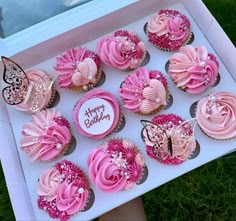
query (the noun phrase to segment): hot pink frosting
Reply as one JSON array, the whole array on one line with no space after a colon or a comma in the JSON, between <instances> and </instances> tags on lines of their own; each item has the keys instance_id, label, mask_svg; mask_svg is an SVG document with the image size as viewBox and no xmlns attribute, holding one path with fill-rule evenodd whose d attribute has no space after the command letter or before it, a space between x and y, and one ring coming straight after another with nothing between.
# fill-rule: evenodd
<instances>
[{"instance_id":1,"label":"hot pink frosting","mask_svg":"<svg viewBox=\"0 0 236 221\"><path fill-rule=\"evenodd\" d=\"M86 205L89 195L89 184L82 170L78 167L73 164L69 161L63 160L50 169L46 170L40 177L39 182L37 188L37 192L39 196L38 201L38 207L48 212L50 217L54 218L58 218L62 221L67 221L70 217L83 209Z\"/></svg>"},{"instance_id":2,"label":"hot pink frosting","mask_svg":"<svg viewBox=\"0 0 236 221\"><path fill-rule=\"evenodd\" d=\"M69 143L71 139L70 127L68 121L63 118L60 112L53 109L47 109L42 111L41 111L32 116L32 119L30 123L26 123L23 127L22 133L23 137L21 140L21 149L27 153L32 161L36 161L38 160L43 161L47 161L51 160L55 158L62 153Z\"/></svg>"},{"instance_id":3,"label":"hot pink frosting","mask_svg":"<svg viewBox=\"0 0 236 221\"><path fill-rule=\"evenodd\" d=\"M39 70L28 70L30 71L26 71L27 78L28 78L30 83L29 86L28 93L23 102L17 105L13 106L18 110L29 113L34 113L36 109L37 110L40 110L45 109L51 99L52 92L51 88L52 84L50 77L43 71ZM36 95L35 87L41 87L41 86L45 87L45 90L40 91L39 92L37 88L37 93ZM35 99L36 97L37 95L37 99Z\"/></svg>"},{"instance_id":4,"label":"hot pink frosting","mask_svg":"<svg viewBox=\"0 0 236 221\"><path fill-rule=\"evenodd\" d=\"M167 104L167 96L166 92L167 88L167 82L162 73L156 70L150 71L145 68L139 68L133 73L126 77L119 90L119 93L122 98L124 102L124 107L128 110L132 112L140 112L144 114L148 114L162 106Z\"/></svg>"},{"instance_id":5,"label":"hot pink frosting","mask_svg":"<svg viewBox=\"0 0 236 221\"><path fill-rule=\"evenodd\" d=\"M197 94L202 92L206 90L206 89L214 84L217 78L219 65L214 55L210 54L207 50L205 46L200 46L196 48L190 45L186 45L188 46L181 47L179 51L171 56L170 61L169 69L168 73L176 84L177 86L189 93L193 94Z\"/></svg>"},{"instance_id":6,"label":"hot pink frosting","mask_svg":"<svg viewBox=\"0 0 236 221\"><path fill-rule=\"evenodd\" d=\"M190 23L186 16L182 15L182 14L175 10L162 10L152 15L147 24L147 29L149 41L155 45L162 49L168 49L173 51L178 49L179 48L184 44L185 44L189 37L191 32L190 29Z\"/></svg>"},{"instance_id":7,"label":"hot pink frosting","mask_svg":"<svg viewBox=\"0 0 236 221\"><path fill-rule=\"evenodd\" d=\"M114 67L120 70L127 70L134 69L140 66L141 63L146 53L146 49L145 44L141 41L139 39L134 32L129 31L125 31L119 30L120 31L116 31L113 35L105 37L100 40L97 45L97 51L102 60L105 64L109 66Z\"/></svg>"},{"instance_id":8,"label":"hot pink frosting","mask_svg":"<svg viewBox=\"0 0 236 221\"><path fill-rule=\"evenodd\" d=\"M134 187L139 182L141 178L144 165L144 161L143 157L139 152L133 143L127 140L117 139L113 139L106 142L98 148L93 150L89 155L87 162L88 162L89 174L90 179L93 181L100 190L106 193L112 193L117 192L121 190L128 190Z\"/></svg>"},{"instance_id":9,"label":"hot pink frosting","mask_svg":"<svg viewBox=\"0 0 236 221\"><path fill-rule=\"evenodd\" d=\"M99 57L93 52L85 48L80 48L80 47L76 49L75 48L68 50L60 57L56 57L56 65L55 70L59 72L58 81L59 86L62 88L70 88L74 86L78 86L83 87L84 91L88 89L88 84L93 84L93 85L97 83L97 79L96 77L101 67L101 62Z\"/></svg>"},{"instance_id":10,"label":"hot pink frosting","mask_svg":"<svg viewBox=\"0 0 236 221\"><path fill-rule=\"evenodd\" d=\"M220 140L233 138L236 137L236 96L228 92L216 92L202 99L198 103L196 113L196 117L199 125L205 134L215 139L220 139Z\"/></svg>"},{"instance_id":11,"label":"hot pink frosting","mask_svg":"<svg viewBox=\"0 0 236 221\"><path fill-rule=\"evenodd\" d=\"M151 122L147 123L142 132L143 139L147 146L146 147L147 154L152 158L164 164L172 164L176 165L181 163L185 161L189 157L196 147L196 143L191 126L181 118L173 114L158 115L153 118ZM172 147L172 155L170 149L170 143ZM171 139L171 144L169 140L169 139Z\"/></svg>"},{"instance_id":12,"label":"hot pink frosting","mask_svg":"<svg viewBox=\"0 0 236 221\"><path fill-rule=\"evenodd\" d=\"M75 125L75 126L78 131L78 132L87 137L95 139L101 139L108 135L109 134L115 129L119 121L120 115L120 110L118 102L115 96L109 92L106 91L101 89L96 89L86 94L75 106L73 112L73 118ZM85 102L93 98L99 98L108 102L111 106L114 113L114 119L109 129L104 132L100 134L92 134L85 131L81 126L82 123L84 123L81 118L81 122L80 123L78 117L79 111L80 109Z\"/></svg>"}]
</instances>

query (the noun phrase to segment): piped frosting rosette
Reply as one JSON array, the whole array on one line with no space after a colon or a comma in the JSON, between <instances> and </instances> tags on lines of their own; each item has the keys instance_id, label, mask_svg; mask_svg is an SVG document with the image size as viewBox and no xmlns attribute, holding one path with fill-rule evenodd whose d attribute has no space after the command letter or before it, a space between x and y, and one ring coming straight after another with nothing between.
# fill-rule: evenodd
<instances>
[{"instance_id":1,"label":"piped frosting rosette","mask_svg":"<svg viewBox=\"0 0 236 221\"><path fill-rule=\"evenodd\" d=\"M37 187L37 192L39 196L37 202L39 208L47 212L51 218L55 219L59 219L62 221L67 221L72 216L84 209L89 199L90 186L88 181L82 170L71 162L66 160L62 160L64 161L59 162L54 166L44 171L41 175L38 182Z\"/></svg>"},{"instance_id":2,"label":"piped frosting rosette","mask_svg":"<svg viewBox=\"0 0 236 221\"><path fill-rule=\"evenodd\" d=\"M120 90L119 88L119 93L124 102L124 107L129 111L144 115L148 115L156 113L162 109L167 103L168 96L169 94L168 90L167 81L161 72L156 70L150 71L143 67L138 69L133 73L127 76L122 84Z\"/></svg>"},{"instance_id":3,"label":"piped frosting rosette","mask_svg":"<svg viewBox=\"0 0 236 221\"><path fill-rule=\"evenodd\" d=\"M139 151L133 143L126 139L116 139L114 138L104 143L100 146L92 151L89 155L87 162L89 171L89 176L91 180L98 188L100 190L106 193L113 193L117 192L121 190L129 190L133 188L138 184L141 179L143 172L145 166L143 157Z\"/></svg>"},{"instance_id":4,"label":"piped frosting rosette","mask_svg":"<svg viewBox=\"0 0 236 221\"><path fill-rule=\"evenodd\" d=\"M31 161L49 161L54 159L65 152L68 148L70 144L72 137L70 130L69 122L62 116L60 112L53 109L45 109L47 110L40 111L33 115L31 122L27 123L23 126L22 133L23 137L20 142L21 146L21 150L27 153Z\"/></svg>"},{"instance_id":5,"label":"piped frosting rosette","mask_svg":"<svg viewBox=\"0 0 236 221\"><path fill-rule=\"evenodd\" d=\"M208 52L207 48L204 46L200 46L195 48L190 45L185 45L187 46L181 47L179 51L171 56L170 61L168 73L172 79L176 84L177 87L191 94L196 94L200 93L204 91L211 86L213 86L217 79L218 73L219 65L214 55Z\"/></svg>"},{"instance_id":6,"label":"piped frosting rosette","mask_svg":"<svg viewBox=\"0 0 236 221\"><path fill-rule=\"evenodd\" d=\"M106 65L117 68L118 69L124 71L129 71L135 69L140 66L146 54L146 47L144 43L137 37L136 33L132 31L118 30L113 35L104 37L98 42L97 47L97 51L102 60Z\"/></svg>"},{"instance_id":7,"label":"piped frosting rosette","mask_svg":"<svg viewBox=\"0 0 236 221\"><path fill-rule=\"evenodd\" d=\"M166 51L175 51L188 42L191 36L190 23L187 17L179 12L175 10L171 10L165 9L167 10L162 10L152 15L147 24L146 29L149 41L154 45L160 49Z\"/></svg>"},{"instance_id":8,"label":"piped frosting rosette","mask_svg":"<svg viewBox=\"0 0 236 221\"><path fill-rule=\"evenodd\" d=\"M142 120L143 128L141 134L143 140L146 145L146 151L149 157L161 163L166 164L177 165L183 162L188 159L196 147L196 143L192 128L190 124L189 124L180 117L176 115L172 114L163 114L155 116L151 121Z\"/></svg>"},{"instance_id":9,"label":"piped frosting rosette","mask_svg":"<svg viewBox=\"0 0 236 221\"><path fill-rule=\"evenodd\" d=\"M66 88L71 89L77 91L86 91L94 87L98 82L101 76L101 62L99 56L93 52L88 50L89 49L78 47L80 48L75 48L68 50L63 54L59 57L56 58L56 67L54 68L59 74L58 79L58 83L61 88Z\"/></svg>"},{"instance_id":10,"label":"piped frosting rosette","mask_svg":"<svg viewBox=\"0 0 236 221\"><path fill-rule=\"evenodd\" d=\"M231 139L236 137L236 97L234 94L227 92L216 92L200 100L197 105L196 113L196 117L199 125L202 131L208 136L214 139L220 140Z\"/></svg>"}]
</instances>

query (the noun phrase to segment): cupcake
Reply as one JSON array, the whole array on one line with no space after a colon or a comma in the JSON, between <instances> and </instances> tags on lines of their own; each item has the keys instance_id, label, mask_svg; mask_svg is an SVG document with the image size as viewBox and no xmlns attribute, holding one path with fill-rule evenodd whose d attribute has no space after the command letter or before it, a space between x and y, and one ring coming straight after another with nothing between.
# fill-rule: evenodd
<instances>
[{"instance_id":1,"label":"cupcake","mask_svg":"<svg viewBox=\"0 0 236 221\"><path fill-rule=\"evenodd\" d=\"M175 10L171 10L165 9L167 10L162 10L152 15L148 22L146 26L146 30L145 30L147 34L149 42L150 42L159 49L165 51L174 51L178 49L189 41L191 37L190 22L186 16Z\"/></svg>"},{"instance_id":2,"label":"cupcake","mask_svg":"<svg viewBox=\"0 0 236 221\"><path fill-rule=\"evenodd\" d=\"M53 68L59 73L58 79L58 83L60 88L65 88L80 92L88 90L92 88L97 84L100 79L102 71L100 58L93 52L85 48L79 48L75 48L68 50L62 55L56 58L56 67Z\"/></svg>"},{"instance_id":3,"label":"cupcake","mask_svg":"<svg viewBox=\"0 0 236 221\"><path fill-rule=\"evenodd\" d=\"M221 140L231 139L236 137L236 97L234 94L227 92L216 92L202 99L198 102L196 112L196 116L198 124L203 132L208 136L214 139Z\"/></svg>"},{"instance_id":4,"label":"cupcake","mask_svg":"<svg viewBox=\"0 0 236 221\"><path fill-rule=\"evenodd\" d=\"M203 92L211 86L213 86L217 80L218 74L219 65L214 55L208 52L206 46L200 46L195 48L191 45L187 45L180 48L179 52L174 53L171 57L168 70L168 73L178 88L191 94L198 94Z\"/></svg>"},{"instance_id":5,"label":"cupcake","mask_svg":"<svg viewBox=\"0 0 236 221\"><path fill-rule=\"evenodd\" d=\"M47 73L41 70L32 70L24 71L18 64L11 60L5 57L1 57L4 65L3 81L8 85L3 89L2 93L4 100L7 104L14 106L15 109L25 112L29 113L33 113L39 110L45 109L45 108L51 106L55 98L56 91L52 81Z\"/></svg>"},{"instance_id":6,"label":"cupcake","mask_svg":"<svg viewBox=\"0 0 236 221\"><path fill-rule=\"evenodd\" d=\"M119 93L124 103L124 108L131 112L137 113L143 115L148 115L159 112L167 103L167 99L169 92L168 93L167 81L161 72L154 70L150 71L145 68L139 68L133 73L126 77L119 90Z\"/></svg>"},{"instance_id":7,"label":"cupcake","mask_svg":"<svg viewBox=\"0 0 236 221\"><path fill-rule=\"evenodd\" d=\"M62 160L64 161L59 162L54 166L44 171L41 175L38 182L37 186L38 200L37 199L38 208L43 210L47 212L51 218L55 219L59 219L61 221L67 221L70 217L83 210L86 206L89 200L90 186L88 181L82 170L71 162L66 160Z\"/></svg>"},{"instance_id":8,"label":"cupcake","mask_svg":"<svg viewBox=\"0 0 236 221\"><path fill-rule=\"evenodd\" d=\"M188 159L195 149L196 147L196 142L194 136L193 130L189 124L180 117L176 115L172 114L161 114L163 115L158 115L152 118L151 122L149 121L142 120L143 128L141 134L143 140L146 145L146 151L149 157L163 164L177 165L183 162Z\"/></svg>"},{"instance_id":9,"label":"cupcake","mask_svg":"<svg viewBox=\"0 0 236 221\"><path fill-rule=\"evenodd\" d=\"M50 161L58 157L64 153L69 147L72 136L70 130L69 122L62 116L60 112L53 109L45 109L47 110L40 111L33 115L31 122L27 123L23 126L22 133L23 137L20 142L21 146L21 150L27 153L31 161Z\"/></svg>"},{"instance_id":10,"label":"cupcake","mask_svg":"<svg viewBox=\"0 0 236 221\"><path fill-rule=\"evenodd\" d=\"M142 61L144 60L146 53L146 47L144 43L137 37L136 33L132 31L119 30L110 36L104 37L98 42L97 47L97 51L103 62L107 65L111 67L113 67L122 71L130 71L135 69L140 66Z\"/></svg>"},{"instance_id":11,"label":"cupcake","mask_svg":"<svg viewBox=\"0 0 236 221\"><path fill-rule=\"evenodd\" d=\"M105 193L113 193L117 192L121 190L129 190L135 187L139 182L141 180L145 164L144 163L144 158L134 144L126 139L116 139L114 138L108 141L107 141L97 148L92 150L92 152L90 153L87 161L88 165L88 170L89 176L92 182L96 185L98 189Z\"/></svg>"},{"instance_id":12,"label":"cupcake","mask_svg":"<svg viewBox=\"0 0 236 221\"><path fill-rule=\"evenodd\" d=\"M85 95L75 106L73 112L73 120L76 128L78 132L84 136L95 139L101 139L112 133L119 126L121 122L122 112L121 114L118 101L114 95L107 91L100 89L95 89Z\"/></svg>"}]
</instances>

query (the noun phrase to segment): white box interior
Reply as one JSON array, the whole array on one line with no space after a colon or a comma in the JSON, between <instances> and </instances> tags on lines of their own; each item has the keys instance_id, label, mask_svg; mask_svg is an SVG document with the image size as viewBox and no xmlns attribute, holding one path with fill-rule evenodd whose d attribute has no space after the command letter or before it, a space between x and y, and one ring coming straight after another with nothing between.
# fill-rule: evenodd
<instances>
[{"instance_id":1,"label":"white box interior","mask_svg":"<svg viewBox=\"0 0 236 221\"><path fill-rule=\"evenodd\" d=\"M174 113L186 119L190 119L189 109L191 104L211 92L225 90L227 84L227 91L236 94L235 82L232 74L236 67L231 60L228 61L219 52L225 53L224 47L218 47L218 42L211 44L214 39L210 31L214 32L219 31L219 34L226 43L232 53L235 53L230 43L222 31L200 1L184 1L167 7L178 10L184 14L190 19L195 39L192 45L196 46L205 45L211 53L215 54L220 64L219 72L221 76L221 80L219 84L211 89L200 95L191 95L181 91L175 87L171 80L167 75L165 69L165 64L169 59L172 53L158 50L148 42L145 34L142 28L149 18L151 13L167 6L159 1L150 0L145 4L139 2L108 15L113 22L119 14L122 19L116 24L111 24L100 26L100 29L92 32L92 36L87 36L88 31L97 24L95 21L83 26L78 29L67 32L51 40L46 41L13 56L13 59L29 68L37 68L42 69L50 73L54 72L53 68L55 65L55 56L62 52L69 47L82 45L95 52L98 39L85 43L87 39L93 39L99 36L106 35L114 29L123 29L136 31L142 40L146 43L147 49L150 54L150 62L145 66L149 69L155 69L161 71L166 77L168 81L170 91L174 98L173 106L161 113ZM70 219L73 220L90 220L144 193L169 181L193 169L227 153L234 150L236 146L236 140L216 141L207 137L197 128L195 135L201 147L200 155L196 159L189 160L178 166L170 166L162 165L149 158L145 151L145 146L141 138L140 134L142 127L140 119L151 119L152 117L142 117L128 112L122 108L126 118L126 125L124 129L118 133L114 133L109 137L125 137L135 142L139 147L145 158L149 173L147 180L143 184L139 185L133 190L120 192L113 194L105 194L100 191L92 184L92 187L95 193L95 201L91 209L85 212L78 213ZM22 125L31 120L31 115L17 111L9 106L5 107L5 104L1 100L0 117L0 131L1 139L8 148L4 149L1 145L1 158L14 210L17 218L27 220L46 220L50 218L47 213L37 208L37 201L36 184L41 173L47 168L55 164L55 161L49 163L35 162L30 162L26 154L19 150ZM72 131L77 141L77 146L75 151L71 155L65 156L57 160L68 159L80 166L87 173L87 166L86 162L89 152L104 141L104 139L99 141L89 139L82 136L76 131L72 119L72 111L75 104L83 95L68 90L64 90L57 88L61 97L59 104L55 108L63 113L63 114L69 121L72 127ZM117 93L119 85L127 74L103 65L106 76L106 82L100 87L114 93L122 103ZM204 16L197 16L196 12L198 7L203 12ZM49 46L52 51L39 50ZM81 37L80 40L76 40L75 32ZM101 25L106 17L98 19ZM22 202L27 203L24 209L21 206ZM147 15L140 19L136 20L138 16ZM134 21L126 26L122 25L129 23L132 19ZM169 4L176 1L168 1ZM141 9L142 13L137 15ZM124 12L126 17L122 16ZM110 84L111 81L116 84ZM207 38L209 32L209 40ZM12 167L8 166L12 163Z\"/></svg>"}]
</instances>

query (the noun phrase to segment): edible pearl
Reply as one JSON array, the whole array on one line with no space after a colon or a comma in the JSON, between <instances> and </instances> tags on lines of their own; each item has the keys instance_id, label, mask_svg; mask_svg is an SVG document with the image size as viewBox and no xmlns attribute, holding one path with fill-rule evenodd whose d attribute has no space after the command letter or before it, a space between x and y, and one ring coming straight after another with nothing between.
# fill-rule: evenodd
<instances>
[{"instance_id":1,"label":"edible pearl","mask_svg":"<svg viewBox=\"0 0 236 221\"><path fill-rule=\"evenodd\" d=\"M211 96L210 99L210 100L214 102L215 100L216 102L216 97L215 96Z\"/></svg>"},{"instance_id":2,"label":"edible pearl","mask_svg":"<svg viewBox=\"0 0 236 221\"><path fill-rule=\"evenodd\" d=\"M79 194L80 193L83 193L84 191L84 189L82 187L78 189Z\"/></svg>"},{"instance_id":3,"label":"edible pearl","mask_svg":"<svg viewBox=\"0 0 236 221\"><path fill-rule=\"evenodd\" d=\"M84 89L85 91L89 89L88 88L85 84L83 87L83 91Z\"/></svg>"},{"instance_id":4,"label":"edible pearl","mask_svg":"<svg viewBox=\"0 0 236 221\"><path fill-rule=\"evenodd\" d=\"M156 102L158 103L162 100L160 98L156 98Z\"/></svg>"},{"instance_id":5,"label":"edible pearl","mask_svg":"<svg viewBox=\"0 0 236 221\"><path fill-rule=\"evenodd\" d=\"M206 66L206 62L202 61L201 63L200 61L200 66L205 67Z\"/></svg>"},{"instance_id":6,"label":"edible pearl","mask_svg":"<svg viewBox=\"0 0 236 221\"><path fill-rule=\"evenodd\" d=\"M93 76L89 76L88 79L91 80L93 79Z\"/></svg>"},{"instance_id":7,"label":"edible pearl","mask_svg":"<svg viewBox=\"0 0 236 221\"><path fill-rule=\"evenodd\" d=\"M62 148L62 144L58 143L57 145L56 143L56 149L60 149L59 150Z\"/></svg>"}]
</instances>

